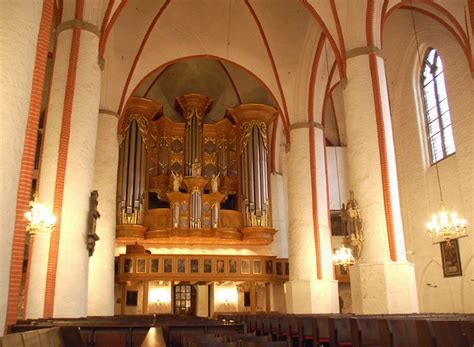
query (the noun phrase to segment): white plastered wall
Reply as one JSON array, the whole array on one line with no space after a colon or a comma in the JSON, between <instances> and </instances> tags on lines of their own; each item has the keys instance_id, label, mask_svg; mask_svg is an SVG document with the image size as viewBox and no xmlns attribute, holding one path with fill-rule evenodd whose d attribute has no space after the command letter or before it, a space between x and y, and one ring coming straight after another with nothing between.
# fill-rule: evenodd
<instances>
[{"instance_id":1,"label":"white plastered wall","mask_svg":"<svg viewBox=\"0 0 474 347\"><path fill-rule=\"evenodd\" d=\"M474 183L474 135L473 131L474 99L474 84L463 51L450 33L436 21L417 14L415 16L421 59L426 48L432 47L438 50L443 62L456 150L456 154L442 161L438 164L443 193L443 197L447 208L455 210L468 220L469 237L459 239L463 276L444 279L439 245L433 245L425 230L425 223L439 208L440 200L435 167L429 164L428 149L422 113L421 95L418 91L418 60L411 15L406 11L398 11L388 19L384 36L384 53L391 104L393 129L399 182L402 213L409 261L414 262L421 312L474 312L473 297L473 268L474 240L472 232Z\"/></svg>"},{"instance_id":2,"label":"white plastered wall","mask_svg":"<svg viewBox=\"0 0 474 347\"><path fill-rule=\"evenodd\" d=\"M0 62L0 102L2 113L0 120L0 194L1 198L0 207L0 335L2 335L6 314L13 232L15 223L15 213L19 180L19 176L32 86L32 80L36 51L37 41L42 10L42 0L24 2L2 1L0 8L0 45L1 49Z\"/></svg>"}]
</instances>

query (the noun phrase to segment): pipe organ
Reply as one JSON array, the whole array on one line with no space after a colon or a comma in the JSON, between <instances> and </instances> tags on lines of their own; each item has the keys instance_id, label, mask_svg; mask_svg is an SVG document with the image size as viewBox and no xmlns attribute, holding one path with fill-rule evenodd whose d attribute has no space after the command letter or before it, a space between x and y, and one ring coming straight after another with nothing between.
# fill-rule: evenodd
<instances>
[{"instance_id":1,"label":"pipe organ","mask_svg":"<svg viewBox=\"0 0 474 347\"><path fill-rule=\"evenodd\" d=\"M276 231L271 226L271 215L268 162L268 127L277 115L274 107L258 104L247 104L228 109L225 117L216 123L206 123L205 117L211 108L212 99L198 94L188 94L176 98L176 108L180 113L183 121L177 122L163 115L161 105L151 100L135 98L131 100L119 127L121 140L117 196L117 229L116 238L118 243L189 244L266 244L271 242Z\"/></svg>"},{"instance_id":2,"label":"pipe organ","mask_svg":"<svg viewBox=\"0 0 474 347\"><path fill-rule=\"evenodd\" d=\"M118 207L117 224L134 226L143 224L144 206L145 201L144 196L146 188L147 146L154 142L153 136L149 131L152 116L161 112L162 108L160 105L145 101L131 105L124 120L121 125L121 129L120 133L121 137L119 153L118 189L117 193L118 197Z\"/></svg>"}]
</instances>

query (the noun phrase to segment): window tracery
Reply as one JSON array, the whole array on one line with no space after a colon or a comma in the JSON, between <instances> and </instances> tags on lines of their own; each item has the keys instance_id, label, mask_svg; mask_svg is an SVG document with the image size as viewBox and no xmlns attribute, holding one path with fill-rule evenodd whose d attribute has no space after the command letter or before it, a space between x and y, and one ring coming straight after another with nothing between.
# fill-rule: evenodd
<instances>
[{"instance_id":1,"label":"window tracery","mask_svg":"<svg viewBox=\"0 0 474 347\"><path fill-rule=\"evenodd\" d=\"M423 61L421 73L421 86L423 98L425 121L427 132L427 137L430 153L431 164L434 164L455 153L455 147L448 101L445 82L443 64L438 52L431 47L427 52Z\"/></svg>"}]
</instances>

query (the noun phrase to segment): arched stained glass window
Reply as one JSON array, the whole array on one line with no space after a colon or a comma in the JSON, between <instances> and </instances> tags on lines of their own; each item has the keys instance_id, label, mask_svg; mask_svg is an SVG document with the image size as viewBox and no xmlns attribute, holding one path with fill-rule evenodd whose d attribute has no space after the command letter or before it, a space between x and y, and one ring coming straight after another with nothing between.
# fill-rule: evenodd
<instances>
[{"instance_id":1,"label":"arched stained glass window","mask_svg":"<svg viewBox=\"0 0 474 347\"><path fill-rule=\"evenodd\" d=\"M425 56L422 69L421 81L424 103L425 118L430 151L431 163L434 164L454 153L455 149L447 95L442 61L436 49L430 48Z\"/></svg>"}]
</instances>

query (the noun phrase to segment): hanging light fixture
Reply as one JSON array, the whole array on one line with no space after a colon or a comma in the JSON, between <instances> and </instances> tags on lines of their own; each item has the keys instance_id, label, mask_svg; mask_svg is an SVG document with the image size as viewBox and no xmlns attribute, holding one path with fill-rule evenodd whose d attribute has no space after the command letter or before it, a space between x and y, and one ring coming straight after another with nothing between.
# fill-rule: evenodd
<instances>
[{"instance_id":1,"label":"hanging light fixture","mask_svg":"<svg viewBox=\"0 0 474 347\"><path fill-rule=\"evenodd\" d=\"M447 210L444 204L439 173L438 164L435 164L436 169L438 185L440 196L440 209L434 216L433 214L431 221L426 224L427 231L433 239L443 239L449 243L451 239L456 239L466 234L466 220L458 217L458 214L454 211Z\"/></svg>"},{"instance_id":2,"label":"hanging light fixture","mask_svg":"<svg viewBox=\"0 0 474 347\"><path fill-rule=\"evenodd\" d=\"M449 243L451 239L456 239L466 234L466 220L458 217L458 214L454 211L447 210L444 204L441 184L438 165L437 161L435 165L440 198L440 208L438 212L432 216L431 222L426 223L426 229L430 236L434 239L447 241ZM412 9L411 15L414 33L417 52L417 56L419 61L419 65L422 66L421 57L419 49L419 44L413 10ZM410 2L412 6L412 1L410 1Z\"/></svg>"},{"instance_id":3,"label":"hanging light fixture","mask_svg":"<svg viewBox=\"0 0 474 347\"><path fill-rule=\"evenodd\" d=\"M343 245L338 249L336 250L334 255L333 256L333 261L334 265L338 266L342 266L346 268L351 265L355 264L355 259L353 255L352 254L352 250Z\"/></svg>"},{"instance_id":4,"label":"hanging light fixture","mask_svg":"<svg viewBox=\"0 0 474 347\"><path fill-rule=\"evenodd\" d=\"M38 232L48 231L52 231L56 223L56 217L49 209L49 208L39 203L37 194L34 195L34 200L30 202L30 210L25 213L25 217L28 221L27 230L30 234L35 234Z\"/></svg>"}]
</instances>

